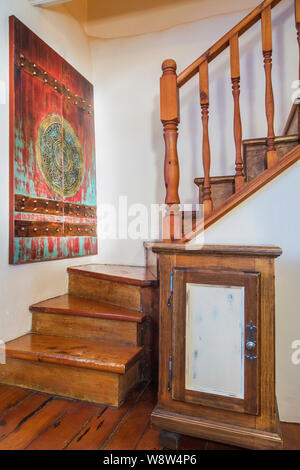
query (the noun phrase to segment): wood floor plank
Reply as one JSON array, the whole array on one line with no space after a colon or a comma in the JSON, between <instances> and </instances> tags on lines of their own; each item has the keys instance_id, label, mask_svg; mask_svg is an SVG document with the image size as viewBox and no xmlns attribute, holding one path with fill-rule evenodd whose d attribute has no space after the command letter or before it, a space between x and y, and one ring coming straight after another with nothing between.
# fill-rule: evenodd
<instances>
[{"instance_id":1,"label":"wood floor plank","mask_svg":"<svg viewBox=\"0 0 300 470\"><path fill-rule=\"evenodd\" d=\"M150 419L151 411L152 413L156 400L156 394L150 386L144 392L131 411L121 424L105 446L104 450L130 450L134 449L145 429Z\"/></svg>"},{"instance_id":2,"label":"wood floor plank","mask_svg":"<svg viewBox=\"0 0 300 470\"><path fill-rule=\"evenodd\" d=\"M300 424L288 423L281 423L281 427L283 436L283 440L284 444L283 448L286 450L300 450Z\"/></svg>"},{"instance_id":3,"label":"wood floor plank","mask_svg":"<svg viewBox=\"0 0 300 470\"><path fill-rule=\"evenodd\" d=\"M9 433L13 431L18 428L21 424L31 416L37 412L42 406L51 399L49 396L42 394L36 393L26 399L4 415L0 415L0 441L7 437Z\"/></svg>"},{"instance_id":4,"label":"wood floor plank","mask_svg":"<svg viewBox=\"0 0 300 470\"><path fill-rule=\"evenodd\" d=\"M151 427L150 423L138 444L136 448L136 450L161 450L164 448L160 445L159 441L159 437L160 431Z\"/></svg>"},{"instance_id":5,"label":"wood floor plank","mask_svg":"<svg viewBox=\"0 0 300 470\"><path fill-rule=\"evenodd\" d=\"M10 385L0 384L0 395L4 393L12 387Z\"/></svg>"},{"instance_id":6,"label":"wood floor plank","mask_svg":"<svg viewBox=\"0 0 300 470\"><path fill-rule=\"evenodd\" d=\"M45 406L32 415L23 419L16 429L0 442L0 450L23 450L44 430L66 411L72 402L62 399L50 399L50 401L46 402Z\"/></svg>"},{"instance_id":7,"label":"wood floor plank","mask_svg":"<svg viewBox=\"0 0 300 470\"><path fill-rule=\"evenodd\" d=\"M143 384L130 394L129 398L126 401L120 408L108 408L102 413L98 413L81 431L66 448L68 450L99 450L104 444L119 423L133 405L143 390L146 384Z\"/></svg>"},{"instance_id":8,"label":"wood floor plank","mask_svg":"<svg viewBox=\"0 0 300 470\"><path fill-rule=\"evenodd\" d=\"M4 409L0 416L0 449L19 450L17 449L53 450L65 448L82 450L115 449L162 450L158 438L160 431L150 427L150 415L155 402L156 393L144 383L138 389L133 392L125 404L119 409L103 407L85 402L61 399L41 393L35 393L12 386L0 386L0 403ZM180 445L180 450L232 450L237 448L232 446L184 436ZM300 424L281 423L285 449L300 450ZM10 392L11 401L4 397ZM7 407L3 406L5 400Z\"/></svg>"},{"instance_id":9,"label":"wood floor plank","mask_svg":"<svg viewBox=\"0 0 300 470\"><path fill-rule=\"evenodd\" d=\"M83 402L75 401L70 404L69 408L65 414L57 419L54 423L32 442L25 450L62 450L80 431L99 410L100 406Z\"/></svg>"},{"instance_id":10,"label":"wood floor plank","mask_svg":"<svg viewBox=\"0 0 300 470\"><path fill-rule=\"evenodd\" d=\"M0 395L0 415L6 411L10 408L14 406L19 402L23 400L32 393L32 391L26 390L19 388L13 388L9 387L7 391Z\"/></svg>"}]
</instances>

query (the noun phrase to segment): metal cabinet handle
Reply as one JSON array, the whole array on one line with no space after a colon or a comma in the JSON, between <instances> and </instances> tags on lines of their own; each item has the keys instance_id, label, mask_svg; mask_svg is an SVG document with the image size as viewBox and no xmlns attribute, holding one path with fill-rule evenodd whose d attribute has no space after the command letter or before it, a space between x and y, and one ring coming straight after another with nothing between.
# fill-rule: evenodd
<instances>
[{"instance_id":1,"label":"metal cabinet handle","mask_svg":"<svg viewBox=\"0 0 300 470\"><path fill-rule=\"evenodd\" d=\"M249 332L247 341L245 345L246 350L250 353L245 355L246 360L252 361L257 360L257 355L254 354L257 344L255 339L254 332L257 332L257 327L253 324L252 320L249 325L246 326L246 330Z\"/></svg>"}]
</instances>

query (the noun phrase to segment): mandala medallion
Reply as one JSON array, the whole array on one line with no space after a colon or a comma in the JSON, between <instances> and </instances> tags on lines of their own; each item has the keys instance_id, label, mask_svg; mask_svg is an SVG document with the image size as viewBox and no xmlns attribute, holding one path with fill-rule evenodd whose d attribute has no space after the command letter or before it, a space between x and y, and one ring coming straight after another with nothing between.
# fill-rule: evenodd
<instances>
[{"instance_id":1,"label":"mandala medallion","mask_svg":"<svg viewBox=\"0 0 300 470\"><path fill-rule=\"evenodd\" d=\"M38 132L37 147L38 163L44 178L48 186L58 195L68 197L74 195L79 189L82 183L84 174L84 159L81 144L73 128L69 122L60 115L48 115L42 122Z\"/></svg>"}]
</instances>

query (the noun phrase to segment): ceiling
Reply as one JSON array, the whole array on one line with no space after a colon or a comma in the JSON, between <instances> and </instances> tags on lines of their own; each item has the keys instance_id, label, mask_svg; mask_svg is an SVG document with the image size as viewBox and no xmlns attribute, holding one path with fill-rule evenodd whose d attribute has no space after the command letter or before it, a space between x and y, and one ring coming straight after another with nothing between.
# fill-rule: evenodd
<instances>
[{"instance_id":1,"label":"ceiling","mask_svg":"<svg viewBox=\"0 0 300 470\"><path fill-rule=\"evenodd\" d=\"M93 38L109 39L134 36L147 33L164 30L177 25L192 22L212 16L246 10L254 7L258 4L259 0L243 0L243 2L238 2L234 0L127 0L73 0L60 6L51 8L64 8L78 20L82 23L88 36Z\"/></svg>"}]
</instances>

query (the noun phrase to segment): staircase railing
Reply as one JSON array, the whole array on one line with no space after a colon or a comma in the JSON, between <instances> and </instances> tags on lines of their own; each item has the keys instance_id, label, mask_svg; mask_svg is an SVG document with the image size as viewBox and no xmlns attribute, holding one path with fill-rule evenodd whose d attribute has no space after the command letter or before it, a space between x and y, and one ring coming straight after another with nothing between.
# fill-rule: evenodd
<instances>
[{"instance_id":1,"label":"staircase railing","mask_svg":"<svg viewBox=\"0 0 300 470\"><path fill-rule=\"evenodd\" d=\"M171 59L165 60L162 65L163 74L161 78L161 120L163 124L165 145L165 155L164 174L166 190L165 204L173 208L180 203L178 191L179 183L179 164L177 150L178 128L180 120L180 108L179 89L193 77L199 73L199 88L203 135L202 155L204 174L204 217L209 216L213 210L213 206L211 194L210 171L211 159L208 123L209 119L209 64L226 49L230 47L230 61L232 89L234 104L233 130L235 145L235 191L237 192L243 188L244 182L244 164L242 154L242 129L240 107L240 73L239 50L239 37L259 21L261 21L262 49L265 73L265 109L268 128L267 141L267 164L268 170L278 163L278 155L275 147L274 116L274 101L272 79L272 27L271 10L283 0L265 0L232 29L182 72L177 76L176 69L176 62ZM295 14L297 34L300 54L300 0L295 0Z\"/></svg>"}]
</instances>

